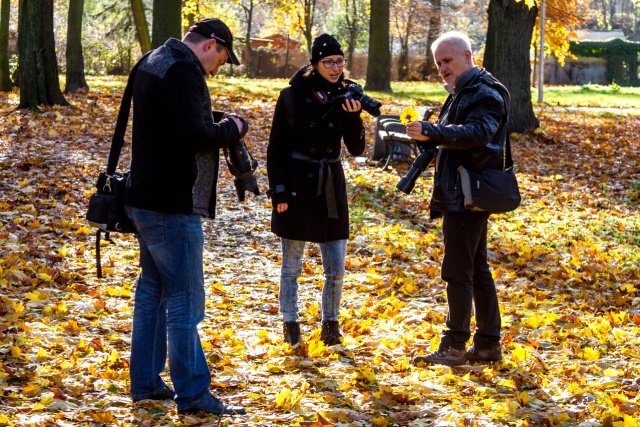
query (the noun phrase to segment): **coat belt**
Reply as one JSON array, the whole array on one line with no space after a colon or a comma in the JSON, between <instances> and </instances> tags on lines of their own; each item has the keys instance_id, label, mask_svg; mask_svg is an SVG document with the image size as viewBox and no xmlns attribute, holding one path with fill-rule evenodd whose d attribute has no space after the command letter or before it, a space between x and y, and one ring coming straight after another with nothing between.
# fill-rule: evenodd
<instances>
[{"instance_id":1,"label":"coat belt","mask_svg":"<svg viewBox=\"0 0 640 427\"><path fill-rule=\"evenodd\" d=\"M328 217L334 219L338 219L337 205L332 171L328 163L336 163L341 161L341 150L337 158L331 159L324 158L320 159L314 159L305 155L297 151L293 151L290 156L294 159L311 163L315 163L319 165L318 177L317 196L321 195L323 191L323 185L326 200ZM327 168L327 178L325 183L324 179L324 172Z\"/></svg>"}]
</instances>

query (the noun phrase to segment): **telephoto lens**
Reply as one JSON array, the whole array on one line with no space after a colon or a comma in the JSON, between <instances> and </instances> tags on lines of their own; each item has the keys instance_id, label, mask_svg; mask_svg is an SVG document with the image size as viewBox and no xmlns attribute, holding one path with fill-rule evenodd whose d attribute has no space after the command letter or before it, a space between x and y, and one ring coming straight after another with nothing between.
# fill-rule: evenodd
<instances>
[{"instance_id":1,"label":"telephoto lens","mask_svg":"<svg viewBox=\"0 0 640 427\"><path fill-rule=\"evenodd\" d=\"M407 174L400 180L396 186L398 189L406 194L410 194L414 189L417 179L429 165L435 156L437 150L435 148L423 151L416 158Z\"/></svg>"}]
</instances>

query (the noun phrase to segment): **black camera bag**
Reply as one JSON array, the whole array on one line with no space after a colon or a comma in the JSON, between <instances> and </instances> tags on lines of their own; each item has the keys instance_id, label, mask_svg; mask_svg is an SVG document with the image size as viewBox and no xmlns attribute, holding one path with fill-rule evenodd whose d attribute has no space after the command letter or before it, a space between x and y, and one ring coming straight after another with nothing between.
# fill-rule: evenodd
<instances>
[{"instance_id":1,"label":"black camera bag","mask_svg":"<svg viewBox=\"0 0 640 427\"><path fill-rule=\"evenodd\" d=\"M129 172L117 172L116 170L122 148L124 144L124 138L132 100L133 82L140 62L151 52L147 52L135 65L131 70L121 103L110 150L106 172L100 172L96 185L97 190L90 198L86 216L89 225L96 228L96 261L97 277L102 278L100 246L101 234L104 233L105 239L112 242L110 236L111 232L128 233L136 233L134 224L125 212L124 200Z\"/></svg>"}]
</instances>

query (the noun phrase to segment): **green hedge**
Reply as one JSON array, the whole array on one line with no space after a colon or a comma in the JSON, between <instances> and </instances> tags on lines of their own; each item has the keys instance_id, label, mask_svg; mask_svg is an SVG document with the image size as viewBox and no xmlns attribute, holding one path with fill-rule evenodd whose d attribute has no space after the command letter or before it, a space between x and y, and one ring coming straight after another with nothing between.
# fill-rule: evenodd
<instances>
[{"instance_id":1,"label":"green hedge","mask_svg":"<svg viewBox=\"0 0 640 427\"><path fill-rule=\"evenodd\" d=\"M640 86L640 80L638 77L638 55L640 52L640 42L636 42L626 41L620 38L616 38L611 40L602 42L598 41L570 42L570 52L579 57L597 57L604 58L607 62L606 76L609 83L615 83L621 86Z\"/></svg>"}]
</instances>

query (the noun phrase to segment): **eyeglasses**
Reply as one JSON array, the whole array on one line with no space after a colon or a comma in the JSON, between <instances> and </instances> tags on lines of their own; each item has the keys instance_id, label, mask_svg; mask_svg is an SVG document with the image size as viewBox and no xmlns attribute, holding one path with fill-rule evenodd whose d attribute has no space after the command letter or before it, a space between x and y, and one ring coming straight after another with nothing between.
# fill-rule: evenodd
<instances>
[{"instance_id":1,"label":"eyeglasses","mask_svg":"<svg viewBox=\"0 0 640 427\"><path fill-rule=\"evenodd\" d=\"M348 60L345 58L339 58L339 59L335 61L330 59L328 59L321 61L324 67L328 69L329 69L333 68L334 64L338 66L338 68L343 68Z\"/></svg>"}]
</instances>

